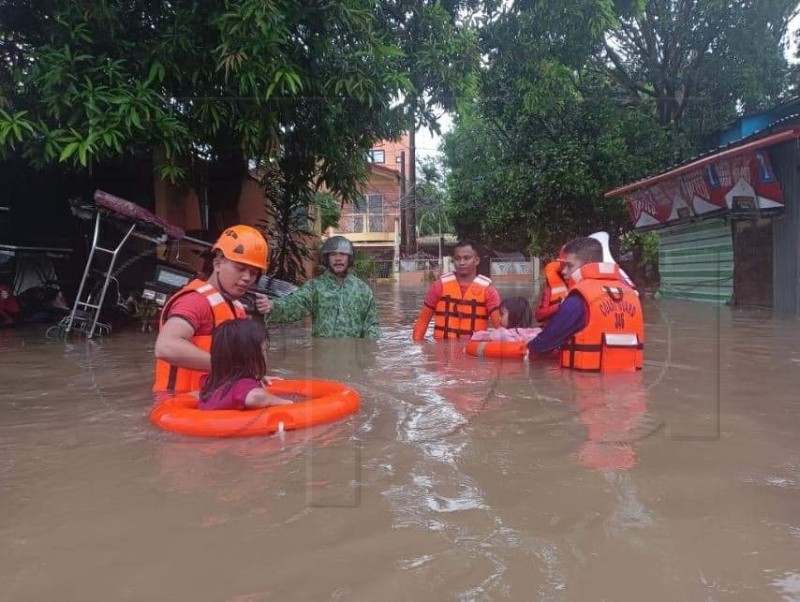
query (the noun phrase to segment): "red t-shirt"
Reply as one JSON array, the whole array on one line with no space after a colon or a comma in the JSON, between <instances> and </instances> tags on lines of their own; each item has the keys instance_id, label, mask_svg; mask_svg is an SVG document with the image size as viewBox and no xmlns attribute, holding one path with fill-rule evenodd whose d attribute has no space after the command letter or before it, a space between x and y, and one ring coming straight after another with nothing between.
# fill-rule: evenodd
<instances>
[{"instance_id":1,"label":"red t-shirt","mask_svg":"<svg viewBox=\"0 0 800 602\"><path fill-rule=\"evenodd\" d=\"M193 291L182 295L172 304L164 321L172 317L181 317L193 327L195 336L212 335L214 331L214 318L213 311L208 301L204 295Z\"/></svg>"},{"instance_id":2,"label":"red t-shirt","mask_svg":"<svg viewBox=\"0 0 800 602\"><path fill-rule=\"evenodd\" d=\"M434 311L437 304L443 293L443 285L440 279L436 279L430 286L427 292L424 300L424 304ZM486 290L486 297L487 313L490 314L500 306L501 300L500 295L493 285L489 285ZM468 288L472 283L460 284L462 296L465 294Z\"/></svg>"},{"instance_id":3,"label":"red t-shirt","mask_svg":"<svg viewBox=\"0 0 800 602\"><path fill-rule=\"evenodd\" d=\"M212 392L211 396L205 401L201 400L198 407L202 410L242 410L246 409L245 399L252 389L261 388L261 384L258 380L251 378L245 378L237 381L229 387L222 386Z\"/></svg>"},{"instance_id":4,"label":"red t-shirt","mask_svg":"<svg viewBox=\"0 0 800 602\"><path fill-rule=\"evenodd\" d=\"M20 312L20 307L16 298L13 293L13 290L9 287L5 285L0 285L0 312L4 312L11 315L14 315Z\"/></svg>"}]
</instances>

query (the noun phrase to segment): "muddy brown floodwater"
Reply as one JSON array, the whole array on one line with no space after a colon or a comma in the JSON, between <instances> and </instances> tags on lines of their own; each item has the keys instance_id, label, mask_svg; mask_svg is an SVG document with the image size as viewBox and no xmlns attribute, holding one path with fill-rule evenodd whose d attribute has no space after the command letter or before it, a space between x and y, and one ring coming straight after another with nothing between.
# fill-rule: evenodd
<instances>
[{"instance_id":1,"label":"muddy brown floodwater","mask_svg":"<svg viewBox=\"0 0 800 602\"><path fill-rule=\"evenodd\" d=\"M482 360L463 355L460 345L410 342L410 331L425 290L387 286L376 289L384 335L381 341L311 340L303 324L274 329L271 350L273 375L330 378L350 383L363 396L360 413L340 423L267 438L209 440L162 432L149 423L154 335L120 331L94 342L46 340L43 330L0 331L0 599L9 601L88 600L259 602L263 600L800 600L800 323L794 318L687 302L646 302L646 366L640 375L611 377L572 374L545 362ZM529 294L526 289L505 287L503 294Z\"/></svg>"}]
</instances>

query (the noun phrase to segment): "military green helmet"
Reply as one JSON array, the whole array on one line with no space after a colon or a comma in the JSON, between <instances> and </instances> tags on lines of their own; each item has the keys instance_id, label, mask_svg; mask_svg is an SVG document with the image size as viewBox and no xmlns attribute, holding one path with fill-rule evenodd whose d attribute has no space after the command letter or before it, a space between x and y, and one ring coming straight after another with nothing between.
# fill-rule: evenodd
<instances>
[{"instance_id":1,"label":"military green helmet","mask_svg":"<svg viewBox=\"0 0 800 602\"><path fill-rule=\"evenodd\" d=\"M354 256L354 248L352 242L343 236L337 236L339 235L328 238L323 244L321 250L321 254L324 262L327 255L331 253L344 253L349 255L352 259Z\"/></svg>"}]
</instances>

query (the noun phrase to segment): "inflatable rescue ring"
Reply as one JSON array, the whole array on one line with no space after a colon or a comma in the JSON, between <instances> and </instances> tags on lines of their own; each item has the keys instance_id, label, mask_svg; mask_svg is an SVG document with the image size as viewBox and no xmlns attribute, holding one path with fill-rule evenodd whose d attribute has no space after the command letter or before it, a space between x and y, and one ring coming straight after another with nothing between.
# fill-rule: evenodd
<instances>
[{"instance_id":1,"label":"inflatable rescue ring","mask_svg":"<svg viewBox=\"0 0 800 602\"><path fill-rule=\"evenodd\" d=\"M469 341L464 349L466 354L478 357L513 359L523 359L527 351L527 347L526 343L517 341Z\"/></svg>"},{"instance_id":2,"label":"inflatable rescue ring","mask_svg":"<svg viewBox=\"0 0 800 602\"><path fill-rule=\"evenodd\" d=\"M183 394L168 398L158 404L150 413L150 420L162 429L182 434L212 437L240 437L270 434L280 430L293 430L334 421L355 413L360 405L360 395L343 383L325 380L277 380L267 387L269 393L279 396L303 398L290 405L270 406L263 408L243 410L198 410L198 400L193 394Z\"/></svg>"}]
</instances>

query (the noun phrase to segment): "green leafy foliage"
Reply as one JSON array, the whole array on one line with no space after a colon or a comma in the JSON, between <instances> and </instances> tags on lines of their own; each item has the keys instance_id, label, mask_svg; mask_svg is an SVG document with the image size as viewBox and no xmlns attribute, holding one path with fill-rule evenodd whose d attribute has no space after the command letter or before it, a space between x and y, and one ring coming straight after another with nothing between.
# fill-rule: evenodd
<instances>
[{"instance_id":1,"label":"green leafy foliage","mask_svg":"<svg viewBox=\"0 0 800 602\"><path fill-rule=\"evenodd\" d=\"M641 261L646 264L657 265L659 252L659 237L657 232L640 232L630 231L620 237L620 253L631 252L636 256L641 257Z\"/></svg>"},{"instance_id":2,"label":"green leafy foliage","mask_svg":"<svg viewBox=\"0 0 800 602\"><path fill-rule=\"evenodd\" d=\"M783 43L789 22L798 9L796 0L774 0L731 2L712 0L647 0L640 8L629 11L610 32L597 59L597 65L637 97L650 99L655 103L659 122L683 128L699 144L703 143L703 134L723 126L742 111L752 111L765 108L778 102L785 88L788 65L784 53Z\"/></svg>"},{"instance_id":3,"label":"green leafy foliage","mask_svg":"<svg viewBox=\"0 0 800 602\"><path fill-rule=\"evenodd\" d=\"M708 134L742 110L760 108L775 102L785 89L785 64L780 46L794 3L784 0L733 3L692 0L581 1L561 4L522 0L499 8L479 31L484 63L476 101L459 112L454 130L445 137L444 149L453 222L459 236L469 236L495 248L553 255L567 239L601 229L611 232L613 240L631 227L620 200L604 201L604 192L663 169L691 155L709 141Z\"/></svg>"},{"instance_id":4,"label":"green leafy foliage","mask_svg":"<svg viewBox=\"0 0 800 602\"><path fill-rule=\"evenodd\" d=\"M378 273L378 269L376 261L368 254L362 251L357 250L351 270L354 275L364 280L371 280L376 278Z\"/></svg>"},{"instance_id":5,"label":"green leafy foliage","mask_svg":"<svg viewBox=\"0 0 800 602\"><path fill-rule=\"evenodd\" d=\"M259 224L271 244L270 275L280 279L295 283L303 282L305 276L304 263L314 257L314 250L310 243L314 238L308 219L307 209L313 201L313 190L307 186L298 189L292 188L291 182L277 169L267 169L261 179L261 185L266 197L269 201L266 205L266 218Z\"/></svg>"},{"instance_id":6,"label":"green leafy foliage","mask_svg":"<svg viewBox=\"0 0 800 602\"><path fill-rule=\"evenodd\" d=\"M424 236L435 235L455 232L449 215L450 207L448 192L446 188L446 181L443 175L441 166L432 158L427 158L420 163L420 170L422 174L422 180L418 186L416 198L416 222L419 235Z\"/></svg>"},{"instance_id":7,"label":"green leafy foliage","mask_svg":"<svg viewBox=\"0 0 800 602\"><path fill-rule=\"evenodd\" d=\"M612 85L594 73L576 79L576 89L582 93L565 99L557 119L550 120L547 114L530 115L521 108L507 107L516 117L509 128L501 118L491 120L480 115L464 116L451 134L445 137L444 150L449 170L448 185L452 201L451 212L458 235L471 237L502 250L527 250L534 253L553 254L568 239L602 229L616 234L626 229L628 217L619 201L604 201L602 194L622 180L636 179L656 168L671 147L669 132L659 127L653 114L628 111L620 102ZM525 101L517 96L520 106Z\"/></svg>"},{"instance_id":8,"label":"green leafy foliage","mask_svg":"<svg viewBox=\"0 0 800 602\"><path fill-rule=\"evenodd\" d=\"M346 197L355 193L364 177L363 154L377 139L399 136L402 111L392 102L408 88L408 79L392 68L398 54L376 14L371 0L337 0L329 2L238 0L181 3L177 2L84 0L80 2L10 0L0 5L0 92L4 112L0 114L0 153L20 155L38 167L58 161L79 171L108 158L140 155L155 149L160 177L206 189L213 210L223 222L232 218L249 159L278 161L285 174L287 195L297 189L323 186Z\"/></svg>"},{"instance_id":9,"label":"green leafy foliage","mask_svg":"<svg viewBox=\"0 0 800 602\"><path fill-rule=\"evenodd\" d=\"M321 223L320 225L323 232L332 227L338 227L341 216L341 205L334 195L326 192L318 192L313 195L313 202L319 209Z\"/></svg>"},{"instance_id":10,"label":"green leafy foliage","mask_svg":"<svg viewBox=\"0 0 800 602\"><path fill-rule=\"evenodd\" d=\"M409 84L404 93L405 112L409 125L414 124L414 130L424 126L439 133L437 109L454 110L472 98L476 89L476 80L480 51L474 28L460 18L460 12L471 3L455 0L445 2L438 0L385 0L376 5L378 20L398 50L392 61L392 69L406 78Z\"/></svg>"}]
</instances>

